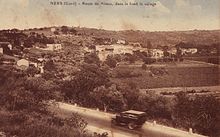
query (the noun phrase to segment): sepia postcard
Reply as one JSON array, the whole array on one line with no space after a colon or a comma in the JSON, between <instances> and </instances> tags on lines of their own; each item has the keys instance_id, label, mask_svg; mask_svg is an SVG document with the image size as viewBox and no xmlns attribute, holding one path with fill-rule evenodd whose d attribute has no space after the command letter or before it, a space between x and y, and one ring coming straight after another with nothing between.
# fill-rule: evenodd
<instances>
[{"instance_id":1,"label":"sepia postcard","mask_svg":"<svg viewBox=\"0 0 220 137\"><path fill-rule=\"evenodd\" d=\"M0 137L220 137L220 0L215 0L0 0Z\"/></svg>"}]
</instances>

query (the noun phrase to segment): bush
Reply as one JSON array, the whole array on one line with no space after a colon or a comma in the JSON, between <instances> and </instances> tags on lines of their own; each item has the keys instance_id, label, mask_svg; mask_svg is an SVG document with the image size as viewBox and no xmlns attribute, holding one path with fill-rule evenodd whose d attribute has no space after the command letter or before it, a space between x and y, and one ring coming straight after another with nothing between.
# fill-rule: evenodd
<instances>
[{"instance_id":1,"label":"bush","mask_svg":"<svg viewBox=\"0 0 220 137\"><path fill-rule=\"evenodd\" d=\"M166 74L168 74L168 72L165 68L161 68L151 67L150 70L152 74L158 76L162 76Z\"/></svg>"},{"instance_id":2,"label":"bush","mask_svg":"<svg viewBox=\"0 0 220 137\"><path fill-rule=\"evenodd\" d=\"M156 62L156 59L150 58L151 57L146 57L142 60L146 63L144 64L151 64Z\"/></svg>"},{"instance_id":3,"label":"bush","mask_svg":"<svg viewBox=\"0 0 220 137\"><path fill-rule=\"evenodd\" d=\"M129 70L130 69L120 69L116 71L116 77L119 78L126 78L137 77L142 76L141 72Z\"/></svg>"},{"instance_id":4,"label":"bush","mask_svg":"<svg viewBox=\"0 0 220 137\"><path fill-rule=\"evenodd\" d=\"M84 62L90 64L95 64L99 66L101 62L99 58L96 53L90 53L84 56Z\"/></svg>"},{"instance_id":5,"label":"bush","mask_svg":"<svg viewBox=\"0 0 220 137\"><path fill-rule=\"evenodd\" d=\"M25 75L18 74L12 71L8 71L11 73L7 73L7 71L0 76L1 83L0 86L0 130L7 136L32 137L81 137L85 137L89 136L84 130L87 124L79 115L73 113L72 117L65 119L59 118L53 115L48 109L47 105L47 101L50 100L53 95L51 91L55 91L56 87L53 82L47 81L42 78L38 78L32 77L27 78Z\"/></svg>"},{"instance_id":6,"label":"bush","mask_svg":"<svg viewBox=\"0 0 220 137\"><path fill-rule=\"evenodd\" d=\"M163 96L157 95L154 93L148 93L145 95L139 95L139 96L135 105L135 109L137 109L141 111L143 111L143 110L148 114L148 118L150 119L154 118L152 119L158 118L171 119L171 114L170 109L168 103L168 101Z\"/></svg>"},{"instance_id":7,"label":"bush","mask_svg":"<svg viewBox=\"0 0 220 137\"><path fill-rule=\"evenodd\" d=\"M45 115L37 113L29 112L29 113L18 111L11 112L6 110L0 110L0 116L2 117L0 120L0 131L2 131L8 136L30 137L81 137L85 137L90 136L85 130L86 125L87 127L87 123L83 120L81 116L75 113L70 117L65 119L60 118L52 115Z\"/></svg>"},{"instance_id":8,"label":"bush","mask_svg":"<svg viewBox=\"0 0 220 137\"><path fill-rule=\"evenodd\" d=\"M115 60L112 56L108 56L105 62L109 67L114 68L115 68L117 63L116 58Z\"/></svg>"},{"instance_id":9,"label":"bush","mask_svg":"<svg viewBox=\"0 0 220 137\"><path fill-rule=\"evenodd\" d=\"M143 64L142 67L143 70L146 70L147 69L147 65L145 64Z\"/></svg>"},{"instance_id":10,"label":"bush","mask_svg":"<svg viewBox=\"0 0 220 137\"><path fill-rule=\"evenodd\" d=\"M203 95L192 97L188 96L185 92L181 92L176 95L177 99L177 103L176 103L173 115L173 119L177 126L185 127L186 129L191 128L192 128L197 132L205 135L212 136L216 136L216 137L220 135L219 128L220 130L220 116L219 118L220 112L220 103L214 96L210 95Z\"/></svg>"}]
</instances>

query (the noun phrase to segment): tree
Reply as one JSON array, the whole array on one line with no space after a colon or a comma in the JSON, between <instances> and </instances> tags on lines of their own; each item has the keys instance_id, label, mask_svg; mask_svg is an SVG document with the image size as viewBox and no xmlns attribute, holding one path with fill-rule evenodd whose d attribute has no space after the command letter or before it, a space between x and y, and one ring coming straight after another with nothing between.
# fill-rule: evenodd
<instances>
[{"instance_id":1,"label":"tree","mask_svg":"<svg viewBox=\"0 0 220 137\"><path fill-rule=\"evenodd\" d=\"M54 31L55 36L56 35L59 35L59 31L55 30L57 31Z\"/></svg>"},{"instance_id":2,"label":"tree","mask_svg":"<svg viewBox=\"0 0 220 137\"><path fill-rule=\"evenodd\" d=\"M107 72L108 71L103 68L101 68L94 64L84 64L81 68L81 70L69 81L65 81L63 87L63 91L65 94L65 98L68 99L72 100L83 105L90 106L94 105L94 99L93 101L91 97L90 99L89 93L91 92L97 87L107 84L109 81L109 77Z\"/></svg>"},{"instance_id":3,"label":"tree","mask_svg":"<svg viewBox=\"0 0 220 137\"><path fill-rule=\"evenodd\" d=\"M148 49L152 49L152 45L150 40L147 40L147 47Z\"/></svg>"},{"instance_id":4,"label":"tree","mask_svg":"<svg viewBox=\"0 0 220 137\"><path fill-rule=\"evenodd\" d=\"M77 128L81 130L82 131L85 129L88 123L77 113L72 113L71 117L67 118L64 120L69 127L72 128Z\"/></svg>"},{"instance_id":5,"label":"tree","mask_svg":"<svg viewBox=\"0 0 220 137\"><path fill-rule=\"evenodd\" d=\"M3 72L1 69L0 74L0 81L1 79L0 88L0 126L1 132L3 132L8 136L33 137L39 136L44 137L91 137L86 132L85 128L87 124L78 114L74 114L69 118L64 119L56 116L48 111L48 107L46 102L51 99L54 99L50 95L54 93L50 91L55 91L57 87L53 82L44 80L45 79L32 77L27 78L22 72L18 72L11 70L9 71L8 67L7 70Z\"/></svg>"},{"instance_id":6,"label":"tree","mask_svg":"<svg viewBox=\"0 0 220 137\"><path fill-rule=\"evenodd\" d=\"M147 65L146 64L142 64L142 68L143 70L147 70Z\"/></svg>"},{"instance_id":7,"label":"tree","mask_svg":"<svg viewBox=\"0 0 220 137\"><path fill-rule=\"evenodd\" d=\"M33 46L35 42L34 41L34 37L32 36L28 37L24 42L24 47L29 48Z\"/></svg>"},{"instance_id":8,"label":"tree","mask_svg":"<svg viewBox=\"0 0 220 137\"><path fill-rule=\"evenodd\" d=\"M0 86L0 91L1 96L0 101L1 99L0 104L4 105L7 109L12 110L21 110L42 111L46 112L46 110L45 106L43 102L45 100L53 99L52 96L54 94L52 94L56 86L51 82L45 80L41 78L31 77L27 78L24 74L11 73L13 74L6 74L6 78L3 82L3 85Z\"/></svg>"},{"instance_id":9,"label":"tree","mask_svg":"<svg viewBox=\"0 0 220 137\"><path fill-rule=\"evenodd\" d=\"M93 64L100 65L101 62L99 58L96 53L91 53L87 54L84 58L84 62L89 64Z\"/></svg>"},{"instance_id":10,"label":"tree","mask_svg":"<svg viewBox=\"0 0 220 137\"><path fill-rule=\"evenodd\" d=\"M135 63L136 59L137 61L137 56L127 53L125 54L126 56L126 60L130 62L128 63L132 63L130 64Z\"/></svg>"},{"instance_id":11,"label":"tree","mask_svg":"<svg viewBox=\"0 0 220 137\"><path fill-rule=\"evenodd\" d=\"M75 35L77 32L74 28L72 28L68 31L70 31L70 33Z\"/></svg>"},{"instance_id":12,"label":"tree","mask_svg":"<svg viewBox=\"0 0 220 137\"><path fill-rule=\"evenodd\" d=\"M109 67L114 68L116 67L117 63L116 58L115 60L113 56L107 56L107 58L105 62Z\"/></svg>"},{"instance_id":13,"label":"tree","mask_svg":"<svg viewBox=\"0 0 220 137\"><path fill-rule=\"evenodd\" d=\"M103 106L104 111L107 111L109 109L117 111L121 111L122 110L124 105L125 105L123 96L121 92L117 90L116 85L115 86L114 84L109 87L103 86L98 87L93 90L93 92L90 92L90 96L96 100L99 105Z\"/></svg>"},{"instance_id":14,"label":"tree","mask_svg":"<svg viewBox=\"0 0 220 137\"><path fill-rule=\"evenodd\" d=\"M145 63L146 64L151 64L156 62L156 59L148 57L144 57L146 58L143 58L143 60Z\"/></svg>"},{"instance_id":15,"label":"tree","mask_svg":"<svg viewBox=\"0 0 220 137\"><path fill-rule=\"evenodd\" d=\"M143 110L147 113L149 118L162 118L169 119L171 118L171 114L170 111L167 106L167 102L165 98L161 96L154 93L149 92L149 93L144 94L146 95L139 94L138 98L134 106L137 109L143 111Z\"/></svg>"},{"instance_id":16,"label":"tree","mask_svg":"<svg viewBox=\"0 0 220 137\"><path fill-rule=\"evenodd\" d=\"M136 83L135 83L131 81L132 82L130 82L123 84L121 82L118 86L119 91L123 94L126 105L128 109L135 109L135 105L140 94L139 89L137 87Z\"/></svg>"},{"instance_id":17,"label":"tree","mask_svg":"<svg viewBox=\"0 0 220 137\"><path fill-rule=\"evenodd\" d=\"M168 51L168 46L164 46L163 48L164 60L165 62L169 61L170 53Z\"/></svg>"},{"instance_id":18,"label":"tree","mask_svg":"<svg viewBox=\"0 0 220 137\"><path fill-rule=\"evenodd\" d=\"M56 69L56 67L53 60L50 60L46 62L44 66L44 70L51 71L55 71Z\"/></svg>"},{"instance_id":19,"label":"tree","mask_svg":"<svg viewBox=\"0 0 220 137\"><path fill-rule=\"evenodd\" d=\"M220 103L214 96L210 95L198 95L194 97L190 97L185 93L181 92L176 95L176 99L177 103L176 103L173 115L173 119L177 125L179 125L186 128L193 128L195 131L205 135L214 136L219 136L220 134L219 130L220 126L220 116L219 118L220 112Z\"/></svg>"},{"instance_id":20,"label":"tree","mask_svg":"<svg viewBox=\"0 0 220 137\"><path fill-rule=\"evenodd\" d=\"M67 26L62 26L61 28L61 32L64 34L67 34L69 30Z\"/></svg>"},{"instance_id":21,"label":"tree","mask_svg":"<svg viewBox=\"0 0 220 137\"><path fill-rule=\"evenodd\" d=\"M40 72L37 68L33 66L29 66L26 70L26 74L29 76L33 76L32 77L36 74L39 74Z\"/></svg>"}]
</instances>

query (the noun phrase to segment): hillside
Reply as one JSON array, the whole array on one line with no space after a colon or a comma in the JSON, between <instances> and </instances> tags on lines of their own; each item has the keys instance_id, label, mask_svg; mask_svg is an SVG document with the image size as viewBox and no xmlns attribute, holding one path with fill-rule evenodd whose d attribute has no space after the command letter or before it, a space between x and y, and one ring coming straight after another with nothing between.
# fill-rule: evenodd
<instances>
[{"instance_id":1,"label":"hillside","mask_svg":"<svg viewBox=\"0 0 220 137\"><path fill-rule=\"evenodd\" d=\"M103 30L104 29L84 28L75 27L73 28L69 27L67 28L76 30L76 34L88 37L109 38L118 39L122 39L126 40L130 42L137 42L141 43L145 46L149 41L151 42L153 47L168 46L174 46L179 43L182 42L188 43L192 43L196 45L204 44L205 45L210 45L214 43L220 43L220 30L200 30L180 31L158 31L152 32L136 30L117 31ZM56 28L57 30L61 30L63 26L61 27L52 27L38 28L26 30L24 30L24 34L25 33L35 32L40 34L43 33L48 36L54 35L52 31L51 33L51 28Z\"/></svg>"},{"instance_id":2,"label":"hillside","mask_svg":"<svg viewBox=\"0 0 220 137\"><path fill-rule=\"evenodd\" d=\"M122 31L112 31L102 30L83 28L76 28L76 30L80 32L84 32L87 35L91 35L97 37L108 37L118 39L124 39L128 41L135 42L139 42L143 44L146 44L148 40L149 41L151 42L153 46L173 46L179 43L180 42L192 43L197 44L204 44L209 45L215 43L219 43L220 41L220 30L202 30L182 31L169 31L167 32L163 31L153 32L141 31L137 30L137 31L132 30Z\"/></svg>"}]
</instances>

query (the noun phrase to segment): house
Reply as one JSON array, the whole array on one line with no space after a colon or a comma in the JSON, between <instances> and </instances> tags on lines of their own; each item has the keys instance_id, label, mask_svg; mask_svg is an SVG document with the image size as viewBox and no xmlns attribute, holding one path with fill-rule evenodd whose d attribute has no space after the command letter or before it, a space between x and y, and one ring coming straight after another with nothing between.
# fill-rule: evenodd
<instances>
[{"instance_id":1,"label":"house","mask_svg":"<svg viewBox=\"0 0 220 137\"><path fill-rule=\"evenodd\" d=\"M193 54L197 53L198 49L197 51L197 48L182 48L181 51L182 49L182 54L185 55L189 54Z\"/></svg>"},{"instance_id":2,"label":"house","mask_svg":"<svg viewBox=\"0 0 220 137\"><path fill-rule=\"evenodd\" d=\"M105 61L107 57L107 56L111 55L122 54L127 54L125 53L133 54L133 46L127 45L117 44L113 44L111 45L97 45L95 48L95 50L98 56L101 61Z\"/></svg>"},{"instance_id":3,"label":"house","mask_svg":"<svg viewBox=\"0 0 220 137\"><path fill-rule=\"evenodd\" d=\"M55 32L56 30L56 28L52 27L51 30L51 32Z\"/></svg>"},{"instance_id":4,"label":"house","mask_svg":"<svg viewBox=\"0 0 220 137\"><path fill-rule=\"evenodd\" d=\"M46 45L48 49L53 50L51 51L61 50L62 48L61 44L48 44Z\"/></svg>"},{"instance_id":5,"label":"house","mask_svg":"<svg viewBox=\"0 0 220 137\"><path fill-rule=\"evenodd\" d=\"M100 60L101 61L105 61L106 60L108 56L113 55L112 53L107 51L102 51L104 52L100 52L97 54Z\"/></svg>"},{"instance_id":6,"label":"house","mask_svg":"<svg viewBox=\"0 0 220 137\"><path fill-rule=\"evenodd\" d=\"M95 45L95 49L96 53L101 61L105 61L107 58L108 57L106 56L113 55L113 53L114 47L110 45L97 45L96 47Z\"/></svg>"},{"instance_id":7,"label":"house","mask_svg":"<svg viewBox=\"0 0 220 137\"><path fill-rule=\"evenodd\" d=\"M152 59L153 58L157 58L155 59L162 58L164 55L164 51L160 49L153 49L151 50L150 51Z\"/></svg>"},{"instance_id":8,"label":"house","mask_svg":"<svg viewBox=\"0 0 220 137\"><path fill-rule=\"evenodd\" d=\"M39 62L43 62L44 60L44 58L39 58L37 59Z\"/></svg>"},{"instance_id":9,"label":"house","mask_svg":"<svg viewBox=\"0 0 220 137\"><path fill-rule=\"evenodd\" d=\"M175 55L177 53L177 49L176 48L172 48L168 50L169 53Z\"/></svg>"},{"instance_id":10,"label":"house","mask_svg":"<svg viewBox=\"0 0 220 137\"><path fill-rule=\"evenodd\" d=\"M17 61L17 66L22 67L20 66L29 67L30 64L28 60L24 59L21 59Z\"/></svg>"},{"instance_id":11,"label":"house","mask_svg":"<svg viewBox=\"0 0 220 137\"><path fill-rule=\"evenodd\" d=\"M0 53L5 54L11 55L12 53L11 49L12 51L12 45L8 42L0 42L0 46L1 50Z\"/></svg>"},{"instance_id":12,"label":"house","mask_svg":"<svg viewBox=\"0 0 220 137\"><path fill-rule=\"evenodd\" d=\"M83 49L85 53L89 53L94 52L94 49L93 49L89 47L84 47L84 49Z\"/></svg>"},{"instance_id":13,"label":"house","mask_svg":"<svg viewBox=\"0 0 220 137\"><path fill-rule=\"evenodd\" d=\"M61 50L62 49L62 45L60 44L46 44L46 48L41 48L44 50L54 51Z\"/></svg>"},{"instance_id":14,"label":"house","mask_svg":"<svg viewBox=\"0 0 220 137\"><path fill-rule=\"evenodd\" d=\"M117 44L121 44L125 45L126 43L126 41L124 40L119 40L118 39Z\"/></svg>"},{"instance_id":15,"label":"house","mask_svg":"<svg viewBox=\"0 0 220 137\"><path fill-rule=\"evenodd\" d=\"M130 45L134 47L141 47L141 44L138 42L129 42L129 46Z\"/></svg>"},{"instance_id":16,"label":"house","mask_svg":"<svg viewBox=\"0 0 220 137\"><path fill-rule=\"evenodd\" d=\"M133 46L129 45L128 45L115 44L110 46L113 46L114 50L113 53L116 54L127 54L125 53L133 54Z\"/></svg>"}]
</instances>

